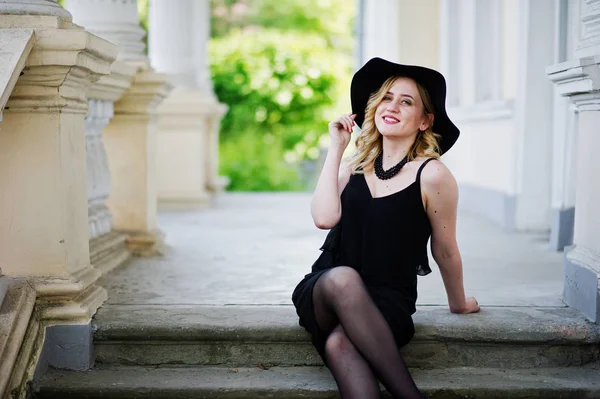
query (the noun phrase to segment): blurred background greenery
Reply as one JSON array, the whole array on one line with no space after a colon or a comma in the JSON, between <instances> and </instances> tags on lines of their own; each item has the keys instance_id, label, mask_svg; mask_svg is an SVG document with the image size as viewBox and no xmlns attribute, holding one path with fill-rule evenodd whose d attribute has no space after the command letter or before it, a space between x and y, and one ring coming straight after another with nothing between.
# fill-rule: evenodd
<instances>
[{"instance_id":1,"label":"blurred background greenery","mask_svg":"<svg viewBox=\"0 0 600 399\"><path fill-rule=\"evenodd\" d=\"M355 1L339 0L211 0L211 37L209 59L215 94L221 102L230 106L222 121L220 136L220 173L232 179L228 191L279 191L311 189L314 184L323 146L328 141L327 124L330 119L350 110L349 89L353 59L353 32L355 13ZM148 29L148 0L138 0L141 25Z\"/></svg>"}]
</instances>

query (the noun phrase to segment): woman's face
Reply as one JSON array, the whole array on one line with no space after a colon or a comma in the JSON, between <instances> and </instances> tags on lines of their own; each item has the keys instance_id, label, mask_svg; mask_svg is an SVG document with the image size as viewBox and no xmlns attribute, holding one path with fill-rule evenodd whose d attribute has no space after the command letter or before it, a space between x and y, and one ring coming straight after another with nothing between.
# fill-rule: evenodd
<instances>
[{"instance_id":1,"label":"woman's face","mask_svg":"<svg viewBox=\"0 0 600 399\"><path fill-rule=\"evenodd\" d=\"M426 130L430 123L429 118L424 112L424 106L415 81L409 78L398 78L377 107L375 114L375 124L379 132L384 136L391 138L402 138L416 136L419 130Z\"/></svg>"}]
</instances>

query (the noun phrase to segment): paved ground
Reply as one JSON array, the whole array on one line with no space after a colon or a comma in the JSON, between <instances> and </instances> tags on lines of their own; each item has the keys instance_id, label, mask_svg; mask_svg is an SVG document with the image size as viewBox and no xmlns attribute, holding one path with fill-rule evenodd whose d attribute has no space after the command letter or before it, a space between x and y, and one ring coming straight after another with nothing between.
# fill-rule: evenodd
<instances>
[{"instance_id":1,"label":"paved ground","mask_svg":"<svg viewBox=\"0 0 600 399\"><path fill-rule=\"evenodd\" d=\"M312 223L309 210L310 194L298 193L254 194L233 194L227 193L216 199L212 208L203 211L160 213L158 226L165 232L169 250L164 257L138 259L104 277L100 283L109 290L109 304L169 305L226 304L291 304L291 293L297 282L307 273L317 256L326 232L318 230ZM458 239L463 258L467 294L476 296L483 306L562 306L561 297L563 278L563 254L547 251L547 237L528 234L506 234L489 222L463 211L459 216ZM445 305L447 301L439 271L432 260L433 273L419 279L419 305Z\"/></svg>"}]
</instances>

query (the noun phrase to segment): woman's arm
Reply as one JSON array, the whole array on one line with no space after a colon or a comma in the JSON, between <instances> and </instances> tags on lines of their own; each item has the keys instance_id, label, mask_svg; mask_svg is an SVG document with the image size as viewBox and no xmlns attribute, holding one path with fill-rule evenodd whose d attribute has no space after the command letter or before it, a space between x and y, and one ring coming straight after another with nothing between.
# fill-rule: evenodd
<instances>
[{"instance_id":1,"label":"woman's arm","mask_svg":"<svg viewBox=\"0 0 600 399\"><path fill-rule=\"evenodd\" d=\"M447 293L450 311L454 313L473 313L480 309L474 297L466 298L464 292L462 262L456 239L456 228L458 197L458 189L455 179L447 167L441 161L431 161L423 170L421 177L421 186L426 206L426 211L432 226L431 248L434 259L439 266Z\"/></svg>"},{"instance_id":2,"label":"woman's arm","mask_svg":"<svg viewBox=\"0 0 600 399\"><path fill-rule=\"evenodd\" d=\"M315 225L321 229L329 229L337 225L341 217L341 206L340 195L348 181L350 176L350 169L347 165L341 166L341 162L344 151L350 140L353 122L353 117L349 115L342 115L341 117L333 121L329 125L329 130L331 137L330 145L325 162L314 192L311 204L311 212Z\"/></svg>"}]
</instances>

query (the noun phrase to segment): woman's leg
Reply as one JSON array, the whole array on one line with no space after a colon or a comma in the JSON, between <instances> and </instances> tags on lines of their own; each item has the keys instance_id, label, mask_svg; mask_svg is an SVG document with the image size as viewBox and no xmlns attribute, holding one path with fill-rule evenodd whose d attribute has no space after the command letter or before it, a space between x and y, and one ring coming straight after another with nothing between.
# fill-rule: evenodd
<instances>
[{"instance_id":1,"label":"woman's leg","mask_svg":"<svg viewBox=\"0 0 600 399\"><path fill-rule=\"evenodd\" d=\"M380 397L380 391L379 384L369 365L352 343L346 335L341 325L338 325L330 334L327 339L325 347L325 354L328 366L332 373L336 381L342 399L376 399Z\"/></svg>"},{"instance_id":2,"label":"woman's leg","mask_svg":"<svg viewBox=\"0 0 600 399\"><path fill-rule=\"evenodd\" d=\"M334 322L338 320L347 336L362 356L366 359L393 398L420 399L425 398L416 386L402 358L390 328L383 316L372 300L358 273L353 268L341 266L332 269L319 278L314 288L313 297L316 318L320 327L326 330L331 329Z\"/></svg>"}]
</instances>

